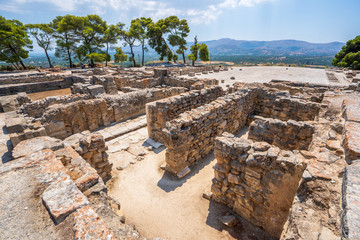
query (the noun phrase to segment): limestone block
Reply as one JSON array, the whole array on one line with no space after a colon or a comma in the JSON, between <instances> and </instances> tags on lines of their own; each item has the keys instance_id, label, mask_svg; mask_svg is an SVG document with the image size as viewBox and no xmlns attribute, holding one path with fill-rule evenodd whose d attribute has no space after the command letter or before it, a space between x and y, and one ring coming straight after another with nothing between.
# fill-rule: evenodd
<instances>
[{"instance_id":1,"label":"limestone block","mask_svg":"<svg viewBox=\"0 0 360 240\"><path fill-rule=\"evenodd\" d=\"M61 140L46 136L44 137L38 137L23 141L21 143L17 144L12 153L14 158L17 158L28 155L32 153L46 149L50 149L54 151L60 149L64 147L64 143Z\"/></svg>"},{"instance_id":2,"label":"limestone block","mask_svg":"<svg viewBox=\"0 0 360 240\"><path fill-rule=\"evenodd\" d=\"M87 199L76 186L74 182L68 177L66 178L59 178L48 187L43 193L42 198L43 202L49 213L54 220L57 224L61 223L65 218L73 212L82 207L90 204Z\"/></svg>"},{"instance_id":3,"label":"limestone block","mask_svg":"<svg viewBox=\"0 0 360 240\"><path fill-rule=\"evenodd\" d=\"M106 226L104 222L97 214L91 206L85 206L78 209L71 216L74 220L73 230L75 239L87 239L91 240L104 239L110 240L115 239L114 235Z\"/></svg>"},{"instance_id":4,"label":"limestone block","mask_svg":"<svg viewBox=\"0 0 360 240\"><path fill-rule=\"evenodd\" d=\"M103 86L101 85L91 85L93 86L89 86L87 87L88 93L92 96L96 96L102 94L106 93L105 92L105 90Z\"/></svg>"},{"instance_id":5,"label":"limestone block","mask_svg":"<svg viewBox=\"0 0 360 240\"><path fill-rule=\"evenodd\" d=\"M360 123L354 122L346 122L345 125L344 129L345 129L343 145L344 147L346 156L348 161L350 162L352 161L360 158Z\"/></svg>"}]
</instances>

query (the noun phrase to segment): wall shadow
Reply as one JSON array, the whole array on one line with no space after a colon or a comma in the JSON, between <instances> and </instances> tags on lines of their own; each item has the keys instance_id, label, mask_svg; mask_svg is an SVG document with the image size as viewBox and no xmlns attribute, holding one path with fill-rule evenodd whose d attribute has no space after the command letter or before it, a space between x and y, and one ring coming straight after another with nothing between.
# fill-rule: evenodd
<instances>
[{"instance_id":1,"label":"wall shadow","mask_svg":"<svg viewBox=\"0 0 360 240\"><path fill-rule=\"evenodd\" d=\"M198 162L198 164L193 165L189 167L191 170L186 176L180 179L172 174L166 171L164 173L161 179L158 181L157 186L166 192L170 192L175 190L176 188L180 187L189 179L199 173L199 171L209 164L213 161L215 160L215 155L214 157L213 151L206 156Z\"/></svg>"},{"instance_id":2,"label":"wall shadow","mask_svg":"<svg viewBox=\"0 0 360 240\"><path fill-rule=\"evenodd\" d=\"M206 220L206 224L211 227L221 232L226 230L232 237L236 239L247 240L276 240L276 238L269 235L262 229L253 225L235 213L230 209L226 206L213 201L209 201L208 215ZM223 216L228 214L232 214L237 218L238 222L235 226L231 228L227 227L220 222L219 219L222 215Z\"/></svg>"},{"instance_id":3,"label":"wall shadow","mask_svg":"<svg viewBox=\"0 0 360 240\"><path fill-rule=\"evenodd\" d=\"M2 164L3 163L5 163L10 161L13 160L12 151L13 147L11 141L9 140L6 141L7 152L4 153L1 157ZM3 126L2 130L4 135L8 135L9 134L7 129L6 126Z\"/></svg>"}]
</instances>

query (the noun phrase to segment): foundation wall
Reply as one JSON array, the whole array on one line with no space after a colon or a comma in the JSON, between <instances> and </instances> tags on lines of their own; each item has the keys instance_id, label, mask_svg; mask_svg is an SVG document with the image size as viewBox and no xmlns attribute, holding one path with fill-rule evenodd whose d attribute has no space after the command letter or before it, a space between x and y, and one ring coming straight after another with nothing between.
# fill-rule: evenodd
<instances>
[{"instance_id":1,"label":"foundation wall","mask_svg":"<svg viewBox=\"0 0 360 240\"><path fill-rule=\"evenodd\" d=\"M298 121L310 121L315 119L319 112L321 107L319 103L298 99L290 97L288 92L280 92L266 91L262 90L259 95L258 101L256 105L254 113L257 115L260 115L267 118L274 118L286 121L290 119Z\"/></svg>"},{"instance_id":2,"label":"foundation wall","mask_svg":"<svg viewBox=\"0 0 360 240\"><path fill-rule=\"evenodd\" d=\"M247 140L236 138L231 135L225 134L221 137L216 138L214 151L217 162L215 166L215 177L211 188L213 194L212 199L229 207L241 216L253 224L262 228L270 234L276 237L279 237L289 214L290 209L300 181L306 165L301 156L295 156L291 151L282 151L278 148L263 142L253 143Z\"/></svg>"},{"instance_id":3,"label":"foundation wall","mask_svg":"<svg viewBox=\"0 0 360 240\"><path fill-rule=\"evenodd\" d=\"M312 136L314 132L314 128L312 125L302 122L298 122L293 120L283 121L275 119L269 118L265 118L256 116L254 121L250 125L249 129L248 138L257 141L263 141L274 145L282 149L291 150L299 149L300 150L307 150L312 140Z\"/></svg>"},{"instance_id":4,"label":"foundation wall","mask_svg":"<svg viewBox=\"0 0 360 240\"><path fill-rule=\"evenodd\" d=\"M207 155L214 147L214 141L216 137L221 135L224 131L234 133L245 125L249 114L253 112L254 103L259 89L249 89L224 96L208 104L180 114L179 117L169 121L163 131L164 137L164 143L167 147L166 156L166 169L172 173L181 177L183 173L189 171L188 167Z\"/></svg>"},{"instance_id":5,"label":"foundation wall","mask_svg":"<svg viewBox=\"0 0 360 240\"><path fill-rule=\"evenodd\" d=\"M0 76L0 85L14 84L27 83L34 83L45 82L61 80L65 77L62 75L46 75L46 73L29 73L31 74L26 74L10 76Z\"/></svg>"},{"instance_id":6,"label":"foundation wall","mask_svg":"<svg viewBox=\"0 0 360 240\"><path fill-rule=\"evenodd\" d=\"M162 129L166 126L166 122L178 117L181 113L211 102L224 94L224 93L221 87L217 86L218 87L214 87L201 90L196 90L192 91L176 96L164 99L146 104L146 109L147 123L148 133L149 137L156 141L160 142L164 142L163 137Z\"/></svg>"},{"instance_id":7,"label":"foundation wall","mask_svg":"<svg viewBox=\"0 0 360 240\"><path fill-rule=\"evenodd\" d=\"M139 115L145 114L145 104L154 101L183 93L184 88L167 88L163 89L147 89L120 95L106 95L100 98L83 100L87 98L87 95L72 95L71 97L57 98L48 98L44 100L35 102L26 106L23 111L30 115L34 117L26 120L23 114L18 114L15 112L6 113L6 125L10 135L11 141L14 147L21 141L39 136L49 136L57 138L64 139L73 134L82 132L86 130L92 131L104 126L110 125L111 123L123 121ZM44 106L44 109L39 107Z\"/></svg>"},{"instance_id":8,"label":"foundation wall","mask_svg":"<svg viewBox=\"0 0 360 240\"><path fill-rule=\"evenodd\" d=\"M33 93L37 92L54 90L68 88L74 83L68 78L64 79L44 82L26 83L8 85L4 85L0 86L0 96L7 95L15 94L20 92Z\"/></svg>"},{"instance_id":9,"label":"foundation wall","mask_svg":"<svg viewBox=\"0 0 360 240\"><path fill-rule=\"evenodd\" d=\"M360 159L360 103L360 99L355 99L351 100L347 99L348 100L344 100L342 104L343 116L345 120L344 131L343 145L345 152L346 156L346 160L350 163L355 160Z\"/></svg>"}]
</instances>

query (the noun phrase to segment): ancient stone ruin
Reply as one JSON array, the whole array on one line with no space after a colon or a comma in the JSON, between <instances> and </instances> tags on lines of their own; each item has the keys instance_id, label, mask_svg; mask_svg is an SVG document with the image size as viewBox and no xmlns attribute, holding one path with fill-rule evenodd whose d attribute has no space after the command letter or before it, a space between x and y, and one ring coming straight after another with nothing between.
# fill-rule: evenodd
<instances>
[{"instance_id":1,"label":"ancient stone ruin","mask_svg":"<svg viewBox=\"0 0 360 240\"><path fill-rule=\"evenodd\" d=\"M238 74L229 85L216 77L222 72L235 74L235 70L217 66L188 67L150 67L134 69L125 69L120 67L74 70L55 73L34 73L6 75L0 78L0 114L3 125L0 172L1 205L0 232L3 239L179 239L171 235L178 226L172 224L172 229L165 229L155 224L170 215L169 222L187 217L189 224L181 227L188 229L191 224L205 224L196 233L183 232L183 239L261 239L358 239L360 232L359 224L360 118L360 97L356 73L327 71L328 85L277 80L253 83L238 81ZM206 210L205 219L202 210L177 215L168 209L181 207L176 205L167 207L167 196L176 195L168 202ZM55 91L67 88L68 95L43 97L39 100L32 100L33 94ZM350 80L347 85L338 85L336 79L339 74ZM118 200L127 197L135 204L122 204ZM135 205L148 197L148 203L143 206ZM197 191L196 181L201 181L201 193ZM119 188L124 181L134 185ZM141 222L149 216L152 221ZM199 199L200 194L209 200ZM169 230L170 235L160 233ZM132 191L139 191L134 197Z\"/></svg>"}]
</instances>

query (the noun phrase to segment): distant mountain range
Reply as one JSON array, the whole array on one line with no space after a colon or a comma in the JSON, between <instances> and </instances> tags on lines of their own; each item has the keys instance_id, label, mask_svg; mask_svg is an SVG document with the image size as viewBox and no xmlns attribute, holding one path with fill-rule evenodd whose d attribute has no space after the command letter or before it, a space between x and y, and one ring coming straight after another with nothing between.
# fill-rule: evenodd
<instances>
[{"instance_id":1,"label":"distant mountain range","mask_svg":"<svg viewBox=\"0 0 360 240\"><path fill-rule=\"evenodd\" d=\"M204 41L208 46L211 55L243 55L266 56L332 56L338 52L345 43L338 42L322 43L312 43L304 41L292 40L261 41L254 41L236 40L228 38L223 38L218 40ZM193 43L189 43L190 46Z\"/></svg>"},{"instance_id":2,"label":"distant mountain range","mask_svg":"<svg viewBox=\"0 0 360 240\"><path fill-rule=\"evenodd\" d=\"M228 38L223 38L218 40L204 41L208 46L211 56L333 56L340 51L341 47L345 45L345 43L338 42L322 43L312 43L304 41L294 40L259 41L236 40ZM157 57L156 52L148 46L146 47L150 50L144 55L155 57ZM43 56L44 54L40 49L39 52L31 52L30 56ZM134 50L136 56L141 55L141 47L135 47ZM190 47L194 42L188 42L188 49L185 55L190 54ZM129 47L123 47L124 53L130 53ZM109 54L113 55L115 51L111 50ZM173 48L174 51L177 48Z\"/></svg>"}]
</instances>

